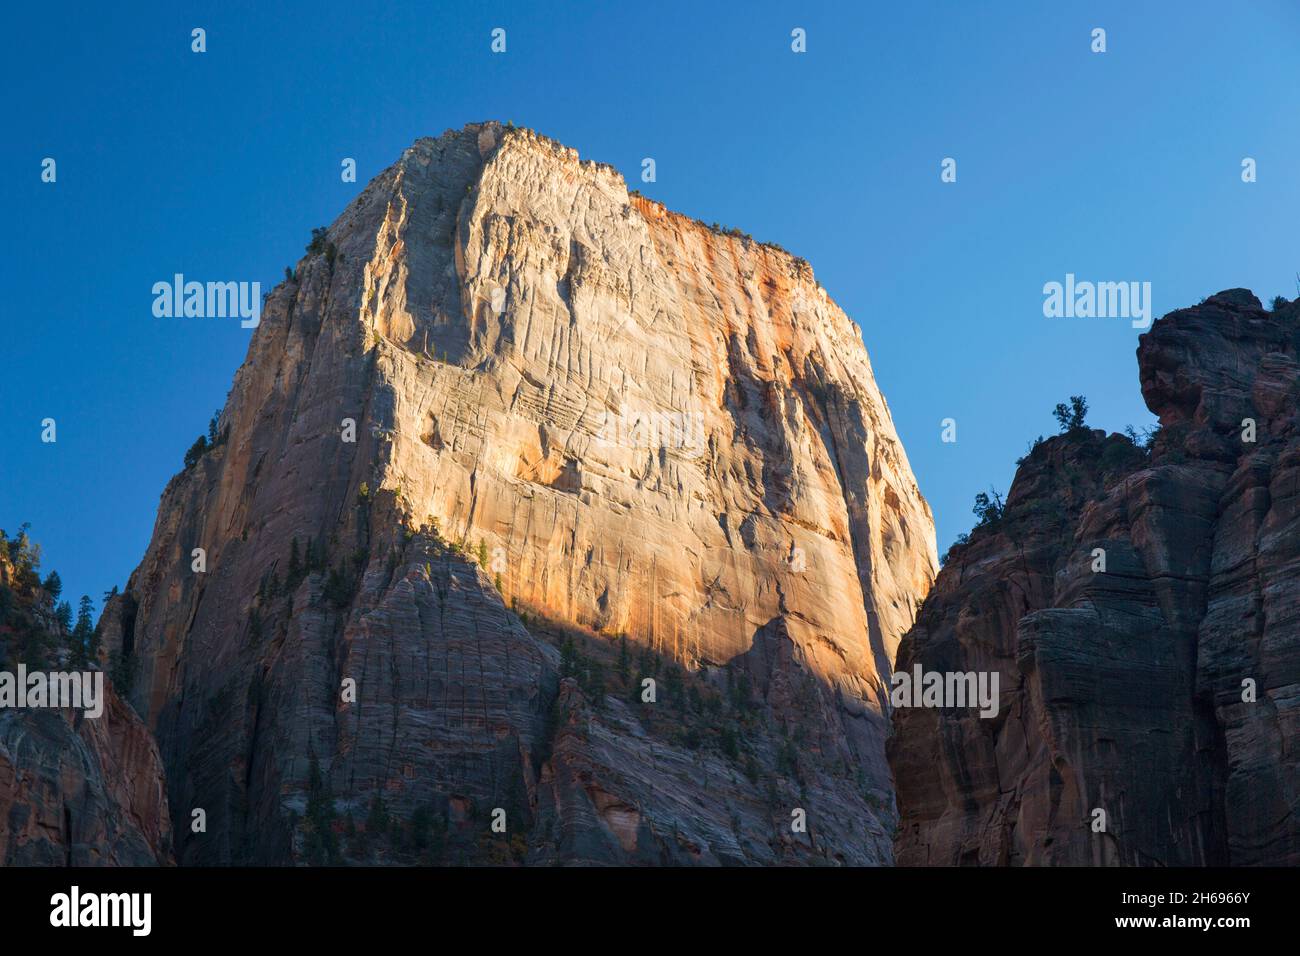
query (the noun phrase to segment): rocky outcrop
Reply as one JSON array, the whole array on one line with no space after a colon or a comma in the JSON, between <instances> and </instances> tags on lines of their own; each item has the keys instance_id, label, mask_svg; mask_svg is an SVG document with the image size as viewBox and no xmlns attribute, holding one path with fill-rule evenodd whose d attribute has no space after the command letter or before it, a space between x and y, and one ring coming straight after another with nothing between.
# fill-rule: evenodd
<instances>
[{"instance_id":1,"label":"rocky outcrop","mask_svg":"<svg viewBox=\"0 0 1300 956\"><path fill-rule=\"evenodd\" d=\"M1001 516L994 515L952 550L897 658L897 670L998 672L1001 688L999 713L988 719L969 709L898 708L889 750L901 820L894 847L898 864L1294 865L1300 862L1300 778L1294 746L1300 718L1300 408L1300 306L1282 303L1270 314L1245 290L1232 290L1160 319L1140 340L1138 355L1144 399L1161 424L1148 450L1119 435L1081 429L1041 442L1022 461Z\"/></svg>"},{"instance_id":2,"label":"rocky outcrop","mask_svg":"<svg viewBox=\"0 0 1300 956\"><path fill-rule=\"evenodd\" d=\"M171 829L162 764L151 733L106 680L96 716L81 710L0 706L0 865L154 865L171 863ZM41 674L86 669L69 654L70 636L52 613L54 598L39 586L33 561L39 550L27 546L25 533L10 542L0 530L0 671L13 676L20 661ZM20 545L21 553L11 554L10 545Z\"/></svg>"},{"instance_id":3,"label":"rocky outcrop","mask_svg":"<svg viewBox=\"0 0 1300 956\"><path fill-rule=\"evenodd\" d=\"M163 865L171 863L171 828L162 765L151 733L108 684L104 714L92 719L78 711L48 710L0 710L0 865Z\"/></svg>"},{"instance_id":4,"label":"rocky outcrop","mask_svg":"<svg viewBox=\"0 0 1300 956\"><path fill-rule=\"evenodd\" d=\"M887 862L893 817L884 747L886 703L882 677L935 572L932 522L875 383L858 328L829 300L806 264L779 249L681 217L629 192L616 172L530 132L486 123L418 142L364 190L270 296L219 423L220 442L167 485L147 555L102 621L106 652L124 658L134 678L131 701L158 735L177 819L204 808L208 832L177 834L182 863L325 861ZM491 827L493 809L505 810L506 833Z\"/></svg>"}]
</instances>

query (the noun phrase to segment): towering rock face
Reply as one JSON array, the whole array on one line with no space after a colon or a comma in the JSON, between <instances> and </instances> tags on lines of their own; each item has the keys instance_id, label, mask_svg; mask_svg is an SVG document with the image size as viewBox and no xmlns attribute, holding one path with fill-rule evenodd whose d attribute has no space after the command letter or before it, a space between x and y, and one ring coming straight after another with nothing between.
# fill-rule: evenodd
<instances>
[{"instance_id":1,"label":"towering rock face","mask_svg":"<svg viewBox=\"0 0 1300 956\"><path fill-rule=\"evenodd\" d=\"M1021 462L1002 517L976 529L964 546L954 547L897 658L899 671L996 671L1000 676L1000 711L988 720L969 710L897 709L889 749L901 818L895 856L900 865L953 864L1294 865L1300 862L1300 771L1293 743L1300 733L1300 310L1295 302L1269 313L1245 290L1231 290L1163 318L1141 337L1138 354L1143 395L1161 426L1148 452L1119 436L1084 430L1042 442ZM1105 812L1105 832L1093 832L1097 809Z\"/></svg>"},{"instance_id":2,"label":"towering rock face","mask_svg":"<svg viewBox=\"0 0 1300 956\"><path fill-rule=\"evenodd\" d=\"M829 299L802 259L674 214L627 191L617 172L529 132L485 124L417 142L346 210L269 299L220 421L222 441L166 487L149 551L103 622L108 653L126 656L135 674L132 701L158 734L177 818L203 807L209 830L177 835L183 863L404 859L653 862L888 862L893 816L884 751L886 697L881 679L935 572L933 526L872 375L859 330ZM489 827L494 808L505 810L506 834ZM206 572L192 571L192 549L205 549Z\"/></svg>"}]
</instances>

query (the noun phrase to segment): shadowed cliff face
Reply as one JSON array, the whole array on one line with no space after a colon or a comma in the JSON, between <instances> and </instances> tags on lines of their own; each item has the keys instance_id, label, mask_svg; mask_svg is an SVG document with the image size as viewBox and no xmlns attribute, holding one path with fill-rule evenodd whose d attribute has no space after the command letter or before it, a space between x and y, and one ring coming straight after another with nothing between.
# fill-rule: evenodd
<instances>
[{"instance_id":1,"label":"shadowed cliff face","mask_svg":"<svg viewBox=\"0 0 1300 956\"><path fill-rule=\"evenodd\" d=\"M164 865L172 862L171 830L162 765L153 737L139 718L106 681L96 717L78 709L0 707L0 866L37 866ZM46 595L31 571L16 570L6 546L0 545L0 672L15 675L20 662L39 673L85 671L85 664L69 658L69 634L52 618L53 598Z\"/></svg>"},{"instance_id":2,"label":"shadowed cliff face","mask_svg":"<svg viewBox=\"0 0 1300 956\"><path fill-rule=\"evenodd\" d=\"M533 133L484 124L417 142L356 199L269 299L220 421L222 441L166 487L148 553L102 622L107 653L129 652L135 677L131 701L158 734L176 818L205 809L208 832L177 834L181 862L395 861L889 862L892 825L882 679L936 567L932 523L872 375L859 331L816 284L808 265L776 248L720 233L628 193L619 175ZM507 833L490 830L492 809L505 809ZM206 572L191 571L192 549L205 549ZM655 702L642 701L645 678L657 681ZM806 811L807 827L791 830L793 810Z\"/></svg>"},{"instance_id":3,"label":"shadowed cliff face","mask_svg":"<svg viewBox=\"0 0 1300 956\"><path fill-rule=\"evenodd\" d=\"M93 719L72 711L46 710L0 711L0 865L77 866L123 865L148 866L171 863L171 831L162 766L153 736L108 684L103 715Z\"/></svg>"},{"instance_id":4,"label":"shadowed cliff face","mask_svg":"<svg viewBox=\"0 0 1300 956\"><path fill-rule=\"evenodd\" d=\"M1294 303L1270 314L1245 290L1232 290L1160 319L1140 340L1138 355L1143 396L1162 424L1148 454L1121 436L1087 431L1052 438L1033 449L1019 467L1002 519L974 530L968 544L954 548L898 654L898 670L999 672L1002 700L998 717L983 720L973 711L897 708L889 748L900 814L895 860L902 865L950 864L1293 865L1300 862L1300 779L1294 747L1300 714L1300 432L1298 426L1300 310ZM1106 811L1106 832L1092 831L1097 809ZM1255 441L1245 441L1244 419L1255 421ZM1096 549L1104 550L1105 570L1095 571Z\"/></svg>"}]
</instances>

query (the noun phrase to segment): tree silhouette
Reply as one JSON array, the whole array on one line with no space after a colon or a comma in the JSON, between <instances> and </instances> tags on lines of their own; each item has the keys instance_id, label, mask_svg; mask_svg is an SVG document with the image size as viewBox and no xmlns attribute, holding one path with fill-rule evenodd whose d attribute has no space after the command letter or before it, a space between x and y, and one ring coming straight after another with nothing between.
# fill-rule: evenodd
<instances>
[{"instance_id":1,"label":"tree silhouette","mask_svg":"<svg viewBox=\"0 0 1300 956\"><path fill-rule=\"evenodd\" d=\"M1083 395L1070 396L1068 407L1065 403L1058 403L1053 412L1059 426L1061 434L1071 434L1086 430L1085 419L1088 408L1087 401Z\"/></svg>"}]
</instances>

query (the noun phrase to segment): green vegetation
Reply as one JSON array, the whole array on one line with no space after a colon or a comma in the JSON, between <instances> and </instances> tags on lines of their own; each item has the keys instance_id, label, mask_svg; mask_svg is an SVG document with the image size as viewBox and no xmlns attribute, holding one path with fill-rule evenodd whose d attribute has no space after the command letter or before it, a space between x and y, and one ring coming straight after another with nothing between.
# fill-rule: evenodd
<instances>
[{"instance_id":1,"label":"green vegetation","mask_svg":"<svg viewBox=\"0 0 1300 956\"><path fill-rule=\"evenodd\" d=\"M28 535L29 525L23 524L13 538L0 528L0 567L4 568L0 585L0 667L21 663L36 669L62 665L83 667L92 662L99 649L99 639L94 624L94 603L87 594L80 598L75 624L70 602L58 600L63 590L62 579L55 570L42 579L40 575L41 549Z\"/></svg>"},{"instance_id":2,"label":"green vegetation","mask_svg":"<svg viewBox=\"0 0 1300 956\"><path fill-rule=\"evenodd\" d=\"M1139 431L1131 426L1126 427L1123 437L1114 435L1078 444L1074 443L1095 434L1086 423L1088 404L1084 395L1073 395L1067 402L1057 403L1052 413L1059 427L1060 434L1070 445L1053 444L1053 451L1038 462L1040 466L1049 468L1060 483L1061 494L1077 501L1079 496L1092 494L1097 491L1087 476L1101 477L1103 486L1142 467L1149 461L1161 429L1159 425ZM977 518L976 529L992 527L1010 518L1006 504L996 489L976 495L973 511ZM1066 521L1064 501L1020 502L1015 508L1016 520L1029 516L1055 524ZM939 560L944 565L971 541L970 535L960 534ZM1040 435L1017 461L1017 467L1024 466L1048 441ZM1170 439L1162 461L1176 463L1182 459L1178 441ZM1062 456L1062 449L1075 448Z\"/></svg>"},{"instance_id":3,"label":"green vegetation","mask_svg":"<svg viewBox=\"0 0 1300 956\"><path fill-rule=\"evenodd\" d=\"M1059 426L1061 434L1076 434L1087 430L1085 419L1088 408L1087 400L1082 396L1070 396L1068 407L1065 403L1058 403L1053 412Z\"/></svg>"},{"instance_id":4,"label":"green vegetation","mask_svg":"<svg viewBox=\"0 0 1300 956\"><path fill-rule=\"evenodd\" d=\"M1148 429L1142 434L1131 426L1127 426L1122 440L1117 435L1107 439L1099 463L1099 467L1102 475L1120 475L1127 474L1144 464L1150 456L1154 441L1156 430Z\"/></svg>"},{"instance_id":5,"label":"green vegetation","mask_svg":"<svg viewBox=\"0 0 1300 956\"><path fill-rule=\"evenodd\" d=\"M110 666L109 675L112 682L119 695L123 697L129 696L133 688L134 678L134 663L132 654L124 651L117 651L110 655Z\"/></svg>"},{"instance_id":6,"label":"green vegetation","mask_svg":"<svg viewBox=\"0 0 1300 956\"><path fill-rule=\"evenodd\" d=\"M1017 467L1022 466L1045 441L1043 436L1039 435L1028 447L1025 455L1016 460Z\"/></svg>"},{"instance_id":7,"label":"green vegetation","mask_svg":"<svg viewBox=\"0 0 1300 956\"><path fill-rule=\"evenodd\" d=\"M323 254L332 270L335 261L343 259L338 252L336 245L329 239L328 227L318 227L313 229L311 241L305 251L312 256Z\"/></svg>"},{"instance_id":8,"label":"green vegetation","mask_svg":"<svg viewBox=\"0 0 1300 956\"><path fill-rule=\"evenodd\" d=\"M344 816L342 826L349 862L362 863L385 861L402 864L432 866L449 862L450 827L446 812L438 808L439 801L429 801L416 806L408 820L404 820L392 812L380 794L373 794L365 820L359 828L350 810ZM459 848L463 855L466 843L462 840Z\"/></svg>"},{"instance_id":9,"label":"green vegetation","mask_svg":"<svg viewBox=\"0 0 1300 956\"><path fill-rule=\"evenodd\" d=\"M340 862L340 850L337 836L334 831L334 823L337 813L328 782L322 776L318 760L314 752L310 756L308 780L308 800L303 821L306 845L306 858L314 865L328 865Z\"/></svg>"},{"instance_id":10,"label":"green vegetation","mask_svg":"<svg viewBox=\"0 0 1300 956\"><path fill-rule=\"evenodd\" d=\"M369 549L360 546L335 565L330 563L326 547L307 538L303 547L299 548L299 539L291 539L285 580L282 588L277 572L273 570L263 575L258 591L259 604L264 604L282 594L291 596L311 573L321 573L326 576L321 595L323 600L337 609L346 608L350 603L369 559ZM390 574L395 564L390 554Z\"/></svg>"},{"instance_id":11,"label":"green vegetation","mask_svg":"<svg viewBox=\"0 0 1300 956\"><path fill-rule=\"evenodd\" d=\"M219 423L221 412L219 408L213 415L208 425L207 433L199 436L186 452L184 458L184 469L189 470L208 452L223 444L228 436L229 428L220 429Z\"/></svg>"},{"instance_id":12,"label":"green vegetation","mask_svg":"<svg viewBox=\"0 0 1300 956\"><path fill-rule=\"evenodd\" d=\"M975 503L972 510L978 520L977 527L986 527L994 524L1003 518L1005 511L1005 505L1002 495L991 486L989 493L979 492L975 497Z\"/></svg>"},{"instance_id":13,"label":"green vegetation","mask_svg":"<svg viewBox=\"0 0 1300 956\"><path fill-rule=\"evenodd\" d=\"M186 470L191 469L208 450L207 437L200 435L187 451L184 456L184 466Z\"/></svg>"},{"instance_id":14,"label":"green vegetation","mask_svg":"<svg viewBox=\"0 0 1300 956\"><path fill-rule=\"evenodd\" d=\"M353 591L352 587L343 574L336 568L331 568L328 575L323 591L324 598L336 608L341 609L345 607L350 603Z\"/></svg>"},{"instance_id":15,"label":"green vegetation","mask_svg":"<svg viewBox=\"0 0 1300 956\"><path fill-rule=\"evenodd\" d=\"M753 680L743 664L727 665L710 674L692 670L618 631L607 635L523 610L518 616L532 634L560 648L560 677L575 679L594 715L618 719L610 701L619 700L629 707L647 733L691 751L711 751L733 764L738 772L759 776L772 771L777 753L766 743L773 731L768 711L756 697ZM646 679L654 679L656 700L652 703L643 700ZM554 732L560 721L558 709L550 717L550 733ZM809 681L802 694L815 693L814 682Z\"/></svg>"},{"instance_id":16,"label":"green vegetation","mask_svg":"<svg viewBox=\"0 0 1300 956\"><path fill-rule=\"evenodd\" d=\"M753 242L753 236L738 229L714 222L709 225L710 230L714 233L744 240L747 242Z\"/></svg>"},{"instance_id":17,"label":"green vegetation","mask_svg":"<svg viewBox=\"0 0 1300 956\"><path fill-rule=\"evenodd\" d=\"M72 664L77 668L83 667L89 662L97 659L100 645L99 637L93 621L94 604L88 595L83 595L80 599L76 623L71 636Z\"/></svg>"}]
</instances>

